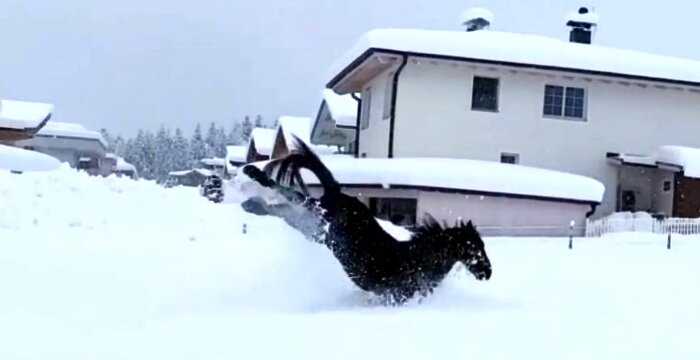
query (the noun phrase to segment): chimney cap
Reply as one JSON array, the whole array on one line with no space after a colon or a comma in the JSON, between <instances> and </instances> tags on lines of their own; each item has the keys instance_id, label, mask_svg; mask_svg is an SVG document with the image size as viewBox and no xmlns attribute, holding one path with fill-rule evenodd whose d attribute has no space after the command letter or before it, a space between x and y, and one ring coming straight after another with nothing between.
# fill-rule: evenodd
<instances>
[{"instance_id":1,"label":"chimney cap","mask_svg":"<svg viewBox=\"0 0 700 360\"><path fill-rule=\"evenodd\" d=\"M599 22L599 17L595 10L587 7L581 7L576 11L570 12L566 17L567 25L571 26L575 26L578 24L585 24L591 26L596 26Z\"/></svg>"},{"instance_id":2,"label":"chimney cap","mask_svg":"<svg viewBox=\"0 0 700 360\"><path fill-rule=\"evenodd\" d=\"M466 10L460 14L459 20L459 24L467 27L467 31L481 30L487 28L494 23L495 15L489 10L485 8L478 7L474 7Z\"/></svg>"}]
</instances>

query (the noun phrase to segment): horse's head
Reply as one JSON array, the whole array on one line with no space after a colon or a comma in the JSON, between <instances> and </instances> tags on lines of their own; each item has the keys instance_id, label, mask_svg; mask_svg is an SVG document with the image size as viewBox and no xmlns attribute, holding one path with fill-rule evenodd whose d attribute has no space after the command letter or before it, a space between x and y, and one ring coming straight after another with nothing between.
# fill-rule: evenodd
<instances>
[{"instance_id":1,"label":"horse's head","mask_svg":"<svg viewBox=\"0 0 700 360\"><path fill-rule=\"evenodd\" d=\"M461 255L459 261L463 262L471 273L479 280L488 280L492 274L492 269L490 261L486 253L484 243L471 221L465 224L460 220L457 225L451 229L455 232L457 242L458 250Z\"/></svg>"}]
</instances>

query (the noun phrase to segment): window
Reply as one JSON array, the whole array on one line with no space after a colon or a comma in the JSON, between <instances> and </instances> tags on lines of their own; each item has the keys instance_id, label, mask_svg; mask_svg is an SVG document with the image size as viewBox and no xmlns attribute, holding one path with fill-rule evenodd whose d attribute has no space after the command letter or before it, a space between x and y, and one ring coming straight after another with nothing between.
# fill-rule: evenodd
<instances>
[{"instance_id":1,"label":"window","mask_svg":"<svg viewBox=\"0 0 700 360\"><path fill-rule=\"evenodd\" d=\"M391 116L392 100L393 90L393 86L394 72L388 74L388 78L385 86L383 110L383 119L389 119Z\"/></svg>"},{"instance_id":2,"label":"window","mask_svg":"<svg viewBox=\"0 0 700 360\"><path fill-rule=\"evenodd\" d=\"M583 88L546 85L545 89L543 114L546 116L585 120L585 91Z\"/></svg>"},{"instance_id":3,"label":"window","mask_svg":"<svg viewBox=\"0 0 700 360\"><path fill-rule=\"evenodd\" d=\"M393 224L403 226L412 226L416 224L417 200L415 199L401 198L370 198L370 208L373 214L377 217L384 220L391 221Z\"/></svg>"},{"instance_id":4,"label":"window","mask_svg":"<svg viewBox=\"0 0 700 360\"><path fill-rule=\"evenodd\" d=\"M371 105L371 88L367 88L362 94L362 100L361 123L361 129L363 130L369 128L369 121Z\"/></svg>"},{"instance_id":5,"label":"window","mask_svg":"<svg viewBox=\"0 0 700 360\"><path fill-rule=\"evenodd\" d=\"M501 153L501 163L512 164L518 164L519 162L519 155L514 153Z\"/></svg>"},{"instance_id":6,"label":"window","mask_svg":"<svg viewBox=\"0 0 700 360\"><path fill-rule=\"evenodd\" d=\"M494 78L474 77L472 93L472 110L493 111L498 111L498 97L499 79Z\"/></svg>"}]
</instances>

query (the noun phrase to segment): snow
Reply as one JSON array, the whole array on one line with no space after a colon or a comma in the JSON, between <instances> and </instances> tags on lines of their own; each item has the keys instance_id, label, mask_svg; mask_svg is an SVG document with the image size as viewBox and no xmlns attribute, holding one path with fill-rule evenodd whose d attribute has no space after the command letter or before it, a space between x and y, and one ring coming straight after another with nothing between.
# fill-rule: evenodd
<instances>
[{"instance_id":1,"label":"snow","mask_svg":"<svg viewBox=\"0 0 700 360\"><path fill-rule=\"evenodd\" d=\"M697 336L700 331L700 264L700 238L676 236L672 251L665 250L665 235L623 234L597 239L575 239L573 251L567 249L568 239L485 238L486 247L495 272L490 282L478 282L457 266L431 298L392 309L378 305L352 285L326 247L307 241L277 218L248 215L236 204L214 204L197 195L197 190L180 187L165 189L152 182L113 177L92 177L63 167L55 172L16 175L0 172L0 204L13 211L0 211L0 339L0 356L3 360L66 359L225 359L280 358L303 359L512 359L529 358L562 359L697 359Z\"/></svg>"},{"instance_id":2,"label":"snow","mask_svg":"<svg viewBox=\"0 0 700 360\"><path fill-rule=\"evenodd\" d=\"M700 61L652 54L638 51L619 49L591 44L578 44L538 35L490 31L459 32L412 29L377 29L364 34L353 48L333 66L330 78L334 77L369 49L385 49L423 54L430 54L513 63L524 65L548 66L566 69L583 70L633 76L700 83Z\"/></svg>"},{"instance_id":3,"label":"snow","mask_svg":"<svg viewBox=\"0 0 700 360\"><path fill-rule=\"evenodd\" d=\"M128 163L125 159L121 157L117 157L116 160L117 160L115 168L115 171L130 172L137 173L135 166L130 163Z\"/></svg>"},{"instance_id":4,"label":"snow","mask_svg":"<svg viewBox=\"0 0 700 360\"><path fill-rule=\"evenodd\" d=\"M205 165L210 166L217 166L224 167L225 165L225 159L221 158L205 158L200 160L200 162Z\"/></svg>"},{"instance_id":5,"label":"snow","mask_svg":"<svg viewBox=\"0 0 700 360\"><path fill-rule=\"evenodd\" d=\"M230 146L226 146L226 150L227 154L226 157L226 161L242 162L246 161L248 146L240 145L232 145Z\"/></svg>"},{"instance_id":6,"label":"snow","mask_svg":"<svg viewBox=\"0 0 700 360\"><path fill-rule=\"evenodd\" d=\"M586 14L581 14L578 10L572 12L568 14L565 20L568 22L570 21L582 23L587 23L595 25L599 24L600 19L598 14L591 9L587 9L589 10Z\"/></svg>"},{"instance_id":7,"label":"snow","mask_svg":"<svg viewBox=\"0 0 700 360\"><path fill-rule=\"evenodd\" d=\"M192 170L173 171L169 172L169 175L179 177L188 175L192 173L198 173L206 177L211 176L215 173L207 169L190 169Z\"/></svg>"},{"instance_id":8,"label":"snow","mask_svg":"<svg viewBox=\"0 0 700 360\"><path fill-rule=\"evenodd\" d=\"M687 177L696 178L700 178L700 149L690 147L669 145L667 146L661 146L658 151L657 156L657 161L664 163L681 166L683 167L684 175Z\"/></svg>"},{"instance_id":9,"label":"snow","mask_svg":"<svg viewBox=\"0 0 700 360\"><path fill-rule=\"evenodd\" d=\"M258 153L262 155L270 156L272 152L274 144L276 133L276 129L260 128L253 128L251 135L251 140L255 142L255 147Z\"/></svg>"},{"instance_id":10,"label":"snow","mask_svg":"<svg viewBox=\"0 0 700 360\"><path fill-rule=\"evenodd\" d=\"M533 196L549 198L577 200L600 203L605 189L603 184L596 180L588 177L561 172L517 165L485 161L462 159L430 158L400 158L390 159L368 158L354 158L350 156L336 155L322 157L323 161L341 184L355 184L387 186L397 185L424 186L439 188ZM304 178L307 183L315 185L319 181L309 173L305 173Z\"/></svg>"},{"instance_id":11,"label":"snow","mask_svg":"<svg viewBox=\"0 0 700 360\"><path fill-rule=\"evenodd\" d=\"M0 127L7 128L20 129L35 128L41 124L53 111L54 106L50 104L0 99Z\"/></svg>"},{"instance_id":12,"label":"snow","mask_svg":"<svg viewBox=\"0 0 700 360\"><path fill-rule=\"evenodd\" d=\"M33 151L21 149L16 147L4 145L0 144L0 171L7 170L22 172L33 171L44 171L53 170L59 167L61 163L56 159L48 155Z\"/></svg>"},{"instance_id":13,"label":"snow","mask_svg":"<svg viewBox=\"0 0 700 360\"><path fill-rule=\"evenodd\" d=\"M311 128L312 124L310 118L306 117L282 116L278 118L278 124L277 132L281 131L287 144L288 149L294 149L294 144L293 140L295 135L311 147L317 154L333 154L336 150L334 147L321 145L310 145Z\"/></svg>"},{"instance_id":14,"label":"snow","mask_svg":"<svg viewBox=\"0 0 700 360\"><path fill-rule=\"evenodd\" d=\"M356 127L357 111L357 101L350 95L339 95L330 89L324 89L323 94L323 98L330 114L337 126Z\"/></svg>"},{"instance_id":15,"label":"snow","mask_svg":"<svg viewBox=\"0 0 700 360\"><path fill-rule=\"evenodd\" d=\"M466 10L460 15L459 22L461 26L470 21L481 18L487 21L491 24L493 24L495 20L495 15L489 10L485 8L478 7L474 7Z\"/></svg>"},{"instance_id":16,"label":"snow","mask_svg":"<svg viewBox=\"0 0 700 360\"><path fill-rule=\"evenodd\" d=\"M288 144L292 145L293 134L305 142L309 142L311 130L311 119L307 117L289 116L280 116L278 119L278 131L282 131Z\"/></svg>"},{"instance_id":17,"label":"snow","mask_svg":"<svg viewBox=\"0 0 700 360\"><path fill-rule=\"evenodd\" d=\"M96 140L106 147L108 145L100 133L95 131L88 130L82 125L75 123L70 123L50 121L37 133L40 135L66 137L71 137L83 139Z\"/></svg>"}]
</instances>

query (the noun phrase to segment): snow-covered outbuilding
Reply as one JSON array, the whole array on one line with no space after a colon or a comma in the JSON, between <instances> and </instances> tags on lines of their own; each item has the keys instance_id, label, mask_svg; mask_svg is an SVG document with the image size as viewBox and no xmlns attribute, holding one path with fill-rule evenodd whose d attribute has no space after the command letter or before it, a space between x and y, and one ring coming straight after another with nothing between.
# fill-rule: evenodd
<instances>
[{"instance_id":1,"label":"snow-covered outbuilding","mask_svg":"<svg viewBox=\"0 0 700 360\"><path fill-rule=\"evenodd\" d=\"M570 233L570 223L574 221L574 235L584 234L586 217L600 204L605 188L599 181L588 177L555 171L495 162L461 159L432 158L366 159L335 155L322 157L323 161L341 184L344 192L361 200L380 218L404 226L412 226L421 222L426 213L449 224L461 219L475 221L483 235L524 236L564 236ZM309 173L303 172L304 179L316 196L321 194L317 178Z\"/></svg>"},{"instance_id":2,"label":"snow-covered outbuilding","mask_svg":"<svg viewBox=\"0 0 700 360\"><path fill-rule=\"evenodd\" d=\"M27 139L32 137L48 122L52 115L54 105L42 103L0 99L0 142L8 143L12 141Z\"/></svg>"},{"instance_id":3,"label":"snow-covered outbuilding","mask_svg":"<svg viewBox=\"0 0 700 360\"><path fill-rule=\"evenodd\" d=\"M248 146L240 145L230 145L226 147L225 170L225 175L230 176L235 175L237 168L246 163L247 163L247 158Z\"/></svg>"},{"instance_id":4,"label":"snow-covered outbuilding","mask_svg":"<svg viewBox=\"0 0 700 360\"><path fill-rule=\"evenodd\" d=\"M264 128L254 128L251 133L246 158L246 163L266 160L270 159L274 144L276 133L276 129Z\"/></svg>"},{"instance_id":5,"label":"snow-covered outbuilding","mask_svg":"<svg viewBox=\"0 0 700 360\"><path fill-rule=\"evenodd\" d=\"M205 158L200 160L201 168L209 170L212 172L221 176L225 173L226 161L224 158Z\"/></svg>"},{"instance_id":6,"label":"snow-covered outbuilding","mask_svg":"<svg viewBox=\"0 0 700 360\"><path fill-rule=\"evenodd\" d=\"M169 173L169 178L167 182L167 186L181 186L196 187L201 186L208 177L214 175L214 172L206 169L193 169L189 170L179 171L174 171Z\"/></svg>"},{"instance_id":7,"label":"snow-covered outbuilding","mask_svg":"<svg viewBox=\"0 0 700 360\"><path fill-rule=\"evenodd\" d=\"M355 145L355 136L359 98L355 100L352 95L338 95L328 88L323 91L321 103L315 116L311 131L310 142L317 145L327 145L340 147L341 151L345 153L353 153Z\"/></svg>"},{"instance_id":8,"label":"snow-covered outbuilding","mask_svg":"<svg viewBox=\"0 0 700 360\"><path fill-rule=\"evenodd\" d=\"M381 29L368 32L333 67L326 87L339 95L361 94L360 117L356 140L355 156L373 158L411 158L415 157L458 158L514 163L592 177L603 183L607 191L594 216L603 216L624 208L640 211L655 211L661 208L649 202L623 201L624 195L637 190L625 186L633 183L620 178L631 171L620 169L628 166L608 160L608 154L634 154L651 155L661 146L669 144L700 148L700 122L696 120L700 112L700 61L596 45L591 33L600 20L593 11L580 9L565 20L571 29L569 41L537 35L481 30L465 32L410 29ZM646 181L648 177L637 174L637 182ZM665 181L653 182L663 189ZM662 214L671 216L671 212L664 210ZM636 167L637 172L650 171Z\"/></svg>"},{"instance_id":9,"label":"snow-covered outbuilding","mask_svg":"<svg viewBox=\"0 0 700 360\"><path fill-rule=\"evenodd\" d=\"M35 134L33 138L15 141L11 144L15 146L44 153L56 158L63 162L69 163L71 167L86 171L93 175L108 175L112 172L113 162L105 157L107 144L99 132L89 130L79 124L49 121Z\"/></svg>"},{"instance_id":10,"label":"snow-covered outbuilding","mask_svg":"<svg viewBox=\"0 0 700 360\"><path fill-rule=\"evenodd\" d=\"M111 166L111 170L110 174L114 174L118 176L126 176L134 179L138 177L138 173L135 166L127 162L124 158L120 157L113 153L106 153L102 161L104 162L105 166Z\"/></svg>"},{"instance_id":11,"label":"snow-covered outbuilding","mask_svg":"<svg viewBox=\"0 0 700 360\"><path fill-rule=\"evenodd\" d=\"M282 116L278 118L278 125L276 129L275 138L271 155L271 158L279 158L288 154L294 147L294 136L303 141L313 149L318 154L332 154L336 152L336 148L325 145L315 145L311 144L311 119L307 117L289 116Z\"/></svg>"}]
</instances>

